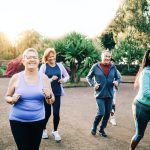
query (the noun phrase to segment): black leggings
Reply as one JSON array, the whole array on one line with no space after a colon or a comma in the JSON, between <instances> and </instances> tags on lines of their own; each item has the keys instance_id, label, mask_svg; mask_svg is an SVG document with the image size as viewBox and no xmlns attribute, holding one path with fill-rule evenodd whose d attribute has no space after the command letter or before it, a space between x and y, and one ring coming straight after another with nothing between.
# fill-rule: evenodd
<instances>
[{"instance_id":1,"label":"black leggings","mask_svg":"<svg viewBox=\"0 0 150 150\"><path fill-rule=\"evenodd\" d=\"M52 105L53 109L53 121L54 131L58 131L57 130L59 124L60 118L60 105L61 103L60 96L55 96L55 101ZM51 116L51 105L47 104L45 100L44 104L45 106L45 116L44 125L44 129L46 129L46 125L48 121L50 116Z\"/></svg>"},{"instance_id":2,"label":"black leggings","mask_svg":"<svg viewBox=\"0 0 150 150\"><path fill-rule=\"evenodd\" d=\"M10 120L10 124L12 133L14 137L14 139L16 143L18 150L39 150L39 148L41 140L43 128L44 122L44 120L37 121L33 122L26 122L14 121Z\"/></svg>"}]
</instances>

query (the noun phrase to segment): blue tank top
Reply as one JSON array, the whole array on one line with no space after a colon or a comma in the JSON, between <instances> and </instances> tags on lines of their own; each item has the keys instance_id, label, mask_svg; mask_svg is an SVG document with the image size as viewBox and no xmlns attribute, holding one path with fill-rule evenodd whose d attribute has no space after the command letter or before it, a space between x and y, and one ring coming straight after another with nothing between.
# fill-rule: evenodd
<instances>
[{"instance_id":1,"label":"blue tank top","mask_svg":"<svg viewBox=\"0 0 150 150\"><path fill-rule=\"evenodd\" d=\"M24 122L30 122L37 121L41 120L45 118L44 100L44 96L42 91L43 87L42 77L40 73L38 75L38 83L35 85L28 85L25 79L25 73L23 70L19 75L19 83L18 87L15 91L15 93L20 94L21 96L16 104L13 105L10 112L9 119L10 120L14 120Z\"/></svg>"},{"instance_id":2,"label":"blue tank top","mask_svg":"<svg viewBox=\"0 0 150 150\"><path fill-rule=\"evenodd\" d=\"M52 78L53 75L55 75L59 78L58 79L51 82L51 84L52 90L55 96L61 96L61 86L59 82L58 82L61 78L61 72L59 66L57 64L53 67L52 67L48 64L46 64L46 69L45 74L50 78Z\"/></svg>"}]
</instances>

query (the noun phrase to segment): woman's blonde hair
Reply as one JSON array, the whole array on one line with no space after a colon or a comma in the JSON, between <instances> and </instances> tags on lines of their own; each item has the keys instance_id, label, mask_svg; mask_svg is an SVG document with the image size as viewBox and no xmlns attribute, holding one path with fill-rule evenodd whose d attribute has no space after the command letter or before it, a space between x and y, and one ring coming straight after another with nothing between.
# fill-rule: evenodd
<instances>
[{"instance_id":1,"label":"woman's blonde hair","mask_svg":"<svg viewBox=\"0 0 150 150\"><path fill-rule=\"evenodd\" d=\"M47 48L44 53L43 57L42 58L42 63L47 63L48 60L47 59L50 53L54 53L52 54L56 55L56 52L54 48Z\"/></svg>"}]
</instances>

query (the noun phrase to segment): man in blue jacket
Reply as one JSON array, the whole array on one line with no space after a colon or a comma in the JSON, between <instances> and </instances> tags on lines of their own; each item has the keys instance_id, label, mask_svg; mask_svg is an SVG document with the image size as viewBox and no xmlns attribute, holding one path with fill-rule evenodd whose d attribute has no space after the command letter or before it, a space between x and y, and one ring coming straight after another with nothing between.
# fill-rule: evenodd
<instances>
[{"instance_id":1,"label":"man in blue jacket","mask_svg":"<svg viewBox=\"0 0 150 150\"><path fill-rule=\"evenodd\" d=\"M107 135L104 130L106 127L109 119L112 106L113 94L114 96L113 86L118 87L119 79L117 72L117 70L114 64L111 64L111 54L109 50L106 50L102 52L101 57L102 61L97 63L93 65L88 74L86 78L89 84L89 85L94 87L94 95L96 98L97 109L97 113L94 120L92 127L91 132L92 135L96 135L97 126L98 126L102 118L102 120L101 125L99 131L100 136L105 137L107 137Z\"/></svg>"}]
</instances>

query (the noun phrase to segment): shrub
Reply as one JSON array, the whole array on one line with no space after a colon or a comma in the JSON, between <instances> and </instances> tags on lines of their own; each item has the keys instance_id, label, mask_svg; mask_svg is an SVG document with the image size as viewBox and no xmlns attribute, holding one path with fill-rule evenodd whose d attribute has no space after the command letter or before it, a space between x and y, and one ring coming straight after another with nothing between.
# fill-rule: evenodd
<instances>
[{"instance_id":1,"label":"shrub","mask_svg":"<svg viewBox=\"0 0 150 150\"><path fill-rule=\"evenodd\" d=\"M116 65L117 69L119 70L122 75L136 75L136 73L137 73L139 69L139 65L130 65L128 70L128 65L126 64L122 64L120 65Z\"/></svg>"},{"instance_id":2,"label":"shrub","mask_svg":"<svg viewBox=\"0 0 150 150\"><path fill-rule=\"evenodd\" d=\"M7 66L6 72L6 76L9 77L10 77L16 73L17 73L23 70L24 68L23 64L22 63L22 57L20 56L18 57L17 58L10 61Z\"/></svg>"}]
</instances>

